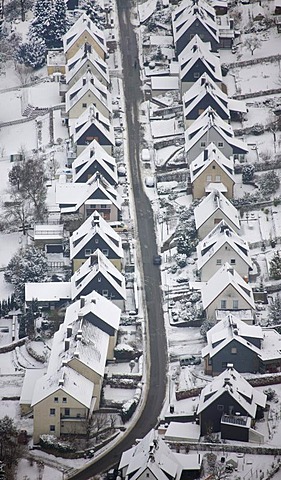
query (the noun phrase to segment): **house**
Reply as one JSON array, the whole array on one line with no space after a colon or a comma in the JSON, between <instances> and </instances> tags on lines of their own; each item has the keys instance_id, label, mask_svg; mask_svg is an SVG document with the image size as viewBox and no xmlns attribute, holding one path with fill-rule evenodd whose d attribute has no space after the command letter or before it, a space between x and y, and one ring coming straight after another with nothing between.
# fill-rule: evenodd
<instances>
[{"instance_id":1,"label":"house","mask_svg":"<svg viewBox=\"0 0 281 480\"><path fill-rule=\"evenodd\" d=\"M117 185L118 181L117 168L115 159L105 151L103 147L94 139L72 163L73 183L85 183L94 175L98 172L107 182L113 186Z\"/></svg>"},{"instance_id":2,"label":"house","mask_svg":"<svg viewBox=\"0 0 281 480\"><path fill-rule=\"evenodd\" d=\"M185 151L188 164L190 164L210 143L214 143L222 152L227 158L233 157L236 160L244 160L245 156L249 151L246 145L234 135L233 129L228 123L221 119L219 115L209 106L188 128L185 132Z\"/></svg>"},{"instance_id":3,"label":"house","mask_svg":"<svg viewBox=\"0 0 281 480\"><path fill-rule=\"evenodd\" d=\"M225 371L215 378L202 389L199 400L197 411L202 436L207 434L221 432L222 425L222 421L229 421L230 425L238 426L240 417L245 417L246 421L242 423L239 428L230 428L229 437L226 430L224 432L229 439L245 441L249 441L252 432L253 422L255 419L262 418L266 403L266 395L260 391L255 390L231 365Z\"/></svg>"},{"instance_id":4,"label":"house","mask_svg":"<svg viewBox=\"0 0 281 480\"><path fill-rule=\"evenodd\" d=\"M122 241L120 236L115 231L103 218L96 210L85 221L73 234L70 238L70 260L71 258L74 273L80 267L98 247L106 257L120 270L121 270L123 256Z\"/></svg>"},{"instance_id":5,"label":"house","mask_svg":"<svg viewBox=\"0 0 281 480\"><path fill-rule=\"evenodd\" d=\"M203 73L200 77L183 96L184 123L186 128L190 125L208 108L212 108L220 118L228 122L230 118L230 113L228 107L228 97L220 88L209 76L207 73Z\"/></svg>"},{"instance_id":6,"label":"house","mask_svg":"<svg viewBox=\"0 0 281 480\"><path fill-rule=\"evenodd\" d=\"M210 183L212 188L216 188L216 185L221 184L225 186L225 196L229 199L233 198L233 193L235 181L234 174L234 164L232 158L228 158L218 149L214 143L210 143L205 149L190 165L190 179L192 187L192 194L194 199L199 199L205 196L210 188Z\"/></svg>"},{"instance_id":7,"label":"house","mask_svg":"<svg viewBox=\"0 0 281 480\"><path fill-rule=\"evenodd\" d=\"M96 210L108 221L118 221L121 208L122 199L115 189L97 172L85 183L56 183L56 203L59 207L62 215L65 215L75 213L79 213L84 220L92 214Z\"/></svg>"},{"instance_id":8,"label":"house","mask_svg":"<svg viewBox=\"0 0 281 480\"><path fill-rule=\"evenodd\" d=\"M105 297L99 294L95 291L92 291L89 295L80 297L80 299L74 302L67 307L64 320L64 324L68 327L72 328L71 323L78 318L82 318L109 335L108 349L106 358L111 361L114 357L114 349L116 345L117 335L120 321L121 311L116 305Z\"/></svg>"},{"instance_id":9,"label":"house","mask_svg":"<svg viewBox=\"0 0 281 480\"><path fill-rule=\"evenodd\" d=\"M223 310L232 311L235 315L235 311L244 310L246 309L254 311L255 307L254 299L252 289L234 269L229 263L225 263L221 268L214 273L210 280L202 285L201 291L203 310L204 310L208 319L215 319L215 310Z\"/></svg>"},{"instance_id":10,"label":"house","mask_svg":"<svg viewBox=\"0 0 281 480\"><path fill-rule=\"evenodd\" d=\"M90 293L94 290L101 295L106 297L123 310L124 308L124 302L126 297L125 280L124 276L120 272L98 248L86 261L79 269L75 271L71 278L71 292L72 300L75 300Z\"/></svg>"},{"instance_id":11,"label":"house","mask_svg":"<svg viewBox=\"0 0 281 480\"><path fill-rule=\"evenodd\" d=\"M213 326L207 333L207 346L202 349L202 357L204 360L204 368L205 374L214 376L218 375L224 371L228 364L233 364L234 368L240 373L250 372L255 373L259 371L260 365L260 360L259 356L261 352L261 347L264 336L261 326L249 325L242 321L232 314L227 314L225 318Z\"/></svg>"},{"instance_id":12,"label":"house","mask_svg":"<svg viewBox=\"0 0 281 480\"><path fill-rule=\"evenodd\" d=\"M244 240L223 220L197 245L197 269L201 281L208 281L212 276L225 262L229 262L230 264L245 281L248 281L249 272L252 268L252 262L250 256L248 243Z\"/></svg>"},{"instance_id":13,"label":"house","mask_svg":"<svg viewBox=\"0 0 281 480\"><path fill-rule=\"evenodd\" d=\"M85 435L87 423L91 416L96 403L96 399L94 395L94 385L92 382L69 366L61 366L60 370L55 372L51 371L39 379L36 383L32 399L33 419L33 440L34 444L38 443L42 434L59 436L65 434Z\"/></svg>"},{"instance_id":14,"label":"house","mask_svg":"<svg viewBox=\"0 0 281 480\"><path fill-rule=\"evenodd\" d=\"M211 49L213 52L217 52L219 47L219 33L218 26L215 20L214 10L204 2L204 7L202 6L203 2L197 2L199 3L183 10L180 14L176 10L172 16L172 24L175 48L177 56L183 51L185 47L192 39L196 34L200 37L202 41L211 43Z\"/></svg>"},{"instance_id":15,"label":"house","mask_svg":"<svg viewBox=\"0 0 281 480\"><path fill-rule=\"evenodd\" d=\"M202 356L204 360L205 374L214 376L220 374L226 367L227 363L232 363L235 369L241 373L247 372L254 373L273 373L280 372L281 368L281 357L280 346L281 336L274 328L264 328L254 325L249 325L237 318L236 315L228 314L219 322L212 327L207 333L207 345L202 351Z\"/></svg>"},{"instance_id":16,"label":"house","mask_svg":"<svg viewBox=\"0 0 281 480\"><path fill-rule=\"evenodd\" d=\"M47 72L48 76L53 76L56 74L62 74L58 76L60 77L59 78L65 74L65 65L66 61L64 52L60 49L56 49L52 50L48 50L47 55Z\"/></svg>"},{"instance_id":17,"label":"house","mask_svg":"<svg viewBox=\"0 0 281 480\"><path fill-rule=\"evenodd\" d=\"M217 17L221 15L226 15L228 12L228 2L224 0L212 0L211 4L215 11Z\"/></svg>"},{"instance_id":18,"label":"house","mask_svg":"<svg viewBox=\"0 0 281 480\"><path fill-rule=\"evenodd\" d=\"M202 464L202 457L199 453L193 454L182 454L173 452L155 430L151 430L139 443L123 453L118 468L121 472L121 477L126 480L132 479L137 480L137 479L150 478L165 480L178 480L186 478L191 479L199 478Z\"/></svg>"},{"instance_id":19,"label":"house","mask_svg":"<svg viewBox=\"0 0 281 480\"><path fill-rule=\"evenodd\" d=\"M66 116L70 119L78 119L86 109L94 105L100 114L107 119L111 120L112 111L111 96L105 86L88 70L67 92L65 98L66 103L65 108Z\"/></svg>"},{"instance_id":20,"label":"house","mask_svg":"<svg viewBox=\"0 0 281 480\"><path fill-rule=\"evenodd\" d=\"M239 36L239 32L235 32L234 27L234 22L232 18L227 14L223 15L218 15L216 18L216 22L218 26L219 32L219 48L222 49L231 49L233 45L233 43L235 36Z\"/></svg>"},{"instance_id":21,"label":"house","mask_svg":"<svg viewBox=\"0 0 281 480\"><path fill-rule=\"evenodd\" d=\"M212 190L210 194L204 198L194 210L195 223L199 239L204 239L213 229L217 225L223 220L230 226L233 231L239 234L240 228L240 223L237 210L223 194L216 190Z\"/></svg>"},{"instance_id":22,"label":"house","mask_svg":"<svg viewBox=\"0 0 281 480\"><path fill-rule=\"evenodd\" d=\"M107 63L97 54L90 44L85 43L77 52L75 55L68 60L65 66L65 81L68 88L71 88L79 79L85 75L88 70L90 70L97 80L102 83L104 87L108 88L110 83L109 72Z\"/></svg>"},{"instance_id":23,"label":"house","mask_svg":"<svg viewBox=\"0 0 281 480\"><path fill-rule=\"evenodd\" d=\"M220 60L217 54L211 52L211 46L208 42L203 42L199 36L195 35L192 39L186 46L180 54L178 59L180 68L181 94L183 95L201 76L203 73L207 73L212 80L222 87L222 75L220 63Z\"/></svg>"},{"instance_id":24,"label":"house","mask_svg":"<svg viewBox=\"0 0 281 480\"><path fill-rule=\"evenodd\" d=\"M72 138L74 144L76 144L77 153L78 155L95 139L105 150L111 156L113 152L114 140L114 134L113 127L108 118L104 117L94 105L87 107L84 113L83 112L77 120L69 120L70 131L70 135Z\"/></svg>"},{"instance_id":25,"label":"house","mask_svg":"<svg viewBox=\"0 0 281 480\"><path fill-rule=\"evenodd\" d=\"M99 29L90 19L84 12L70 28L63 37L63 46L65 55L67 61L75 55L79 49L85 45L85 43L89 44L104 61L107 55L107 50L105 36L102 30Z\"/></svg>"}]
</instances>

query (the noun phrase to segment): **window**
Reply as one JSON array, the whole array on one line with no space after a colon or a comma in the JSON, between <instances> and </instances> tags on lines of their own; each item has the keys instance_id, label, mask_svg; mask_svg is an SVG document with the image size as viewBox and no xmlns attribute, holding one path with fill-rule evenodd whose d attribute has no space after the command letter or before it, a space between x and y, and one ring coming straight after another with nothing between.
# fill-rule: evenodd
<instances>
[{"instance_id":1,"label":"window","mask_svg":"<svg viewBox=\"0 0 281 480\"><path fill-rule=\"evenodd\" d=\"M214 169L215 171L216 167L215 164L214 166L213 164L212 169Z\"/></svg>"},{"instance_id":2,"label":"window","mask_svg":"<svg viewBox=\"0 0 281 480\"><path fill-rule=\"evenodd\" d=\"M222 260L221 259L217 259L216 261L216 265L221 265L222 264Z\"/></svg>"},{"instance_id":3,"label":"window","mask_svg":"<svg viewBox=\"0 0 281 480\"><path fill-rule=\"evenodd\" d=\"M82 103L82 108L87 108L87 103Z\"/></svg>"},{"instance_id":4,"label":"window","mask_svg":"<svg viewBox=\"0 0 281 480\"><path fill-rule=\"evenodd\" d=\"M236 259L230 259L230 263L231 265L235 265L236 263Z\"/></svg>"},{"instance_id":5,"label":"window","mask_svg":"<svg viewBox=\"0 0 281 480\"><path fill-rule=\"evenodd\" d=\"M102 253L106 256L110 255L109 254L109 250L107 249L102 249Z\"/></svg>"},{"instance_id":6,"label":"window","mask_svg":"<svg viewBox=\"0 0 281 480\"><path fill-rule=\"evenodd\" d=\"M224 146L224 142L220 141L218 143L218 147L221 148L225 147Z\"/></svg>"},{"instance_id":7,"label":"window","mask_svg":"<svg viewBox=\"0 0 281 480\"><path fill-rule=\"evenodd\" d=\"M55 432L55 425L50 425L50 432Z\"/></svg>"},{"instance_id":8,"label":"window","mask_svg":"<svg viewBox=\"0 0 281 480\"><path fill-rule=\"evenodd\" d=\"M215 225L220 223L222 219L223 218L216 218L215 217L214 222Z\"/></svg>"},{"instance_id":9,"label":"window","mask_svg":"<svg viewBox=\"0 0 281 480\"><path fill-rule=\"evenodd\" d=\"M195 79L198 79L200 77L200 73L198 72L194 72L193 76L194 76Z\"/></svg>"},{"instance_id":10,"label":"window","mask_svg":"<svg viewBox=\"0 0 281 480\"><path fill-rule=\"evenodd\" d=\"M200 144L201 148L205 148L206 146L206 142L205 141L201 141Z\"/></svg>"},{"instance_id":11,"label":"window","mask_svg":"<svg viewBox=\"0 0 281 480\"><path fill-rule=\"evenodd\" d=\"M58 397L54 397L54 402L57 403L58 403Z\"/></svg>"},{"instance_id":12,"label":"window","mask_svg":"<svg viewBox=\"0 0 281 480\"><path fill-rule=\"evenodd\" d=\"M62 401L63 403L67 403L67 398L65 397L63 397Z\"/></svg>"},{"instance_id":13,"label":"window","mask_svg":"<svg viewBox=\"0 0 281 480\"><path fill-rule=\"evenodd\" d=\"M236 347L232 347L231 350L231 354L237 354L237 348Z\"/></svg>"},{"instance_id":14,"label":"window","mask_svg":"<svg viewBox=\"0 0 281 480\"><path fill-rule=\"evenodd\" d=\"M221 180L221 176L220 175L216 175L215 178L215 182L220 182Z\"/></svg>"},{"instance_id":15,"label":"window","mask_svg":"<svg viewBox=\"0 0 281 480\"><path fill-rule=\"evenodd\" d=\"M85 256L87 257L91 255L91 249L85 249Z\"/></svg>"},{"instance_id":16,"label":"window","mask_svg":"<svg viewBox=\"0 0 281 480\"><path fill-rule=\"evenodd\" d=\"M217 410L220 411L224 411L224 405L222 405L218 404L217 406Z\"/></svg>"},{"instance_id":17,"label":"window","mask_svg":"<svg viewBox=\"0 0 281 480\"><path fill-rule=\"evenodd\" d=\"M64 411L65 416L70 416L70 409L69 408L65 408Z\"/></svg>"},{"instance_id":18,"label":"window","mask_svg":"<svg viewBox=\"0 0 281 480\"><path fill-rule=\"evenodd\" d=\"M227 304L226 300L221 300L221 309L226 309L226 302Z\"/></svg>"},{"instance_id":19,"label":"window","mask_svg":"<svg viewBox=\"0 0 281 480\"><path fill-rule=\"evenodd\" d=\"M102 290L102 295L106 297L108 296L108 290Z\"/></svg>"},{"instance_id":20,"label":"window","mask_svg":"<svg viewBox=\"0 0 281 480\"><path fill-rule=\"evenodd\" d=\"M219 25L221 25L221 19L218 15L218 17L216 17L216 23Z\"/></svg>"},{"instance_id":21,"label":"window","mask_svg":"<svg viewBox=\"0 0 281 480\"><path fill-rule=\"evenodd\" d=\"M95 238L95 244L98 244L99 243L99 239L97 238Z\"/></svg>"},{"instance_id":22,"label":"window","mask_svg":"<svg viewBox=\"0 0 281 480\"><path fill-rule=\"evenodd\" d=\"M102 279L101 277L98 277L98 281L99 283L103 280Z\"/></svg>"},{"instance_id":23,"label":"window","mask_svg":"<svg viewBox=\"0 0 281 480\"><path fill-rule=\"evenodd\" d=\"M206 181L209 182L213 181L212 180L212 176L211 175L207 175L206 177Z\"/></svg>"},{"instance_id":24,"label":"window","mask_svg":"<svg viewBox=\"0 0 281 480\"><path fill-rule=\"evenodd\" d=\"M51 408L50 411L50 415L53 416L55 415L56 410L53 408Z\"/></svg>"},{"instance_id":25,"label":"window","mask_svg":"<svg viewBox=\"0 0 281 480\"><path fill-rule=\"evenodd\" d=\"M226 369L228 364L228 362L222 362L222 369Z\"/></svg>"},{"instance_id":26,"label":"window","mask_svg":"<svg viewBox=\"0 0 281 480\"><path fill-rule=\"evenodd\" d=\"M238 301L239 300L235 299L233 301L233 309L238 309Z\"/></svg>"}]
</instances>

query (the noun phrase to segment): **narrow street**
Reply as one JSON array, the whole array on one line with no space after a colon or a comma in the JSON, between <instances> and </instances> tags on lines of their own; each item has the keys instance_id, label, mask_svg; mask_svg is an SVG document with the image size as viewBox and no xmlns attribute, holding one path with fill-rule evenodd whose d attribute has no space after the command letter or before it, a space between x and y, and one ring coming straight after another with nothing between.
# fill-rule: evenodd
<instances>
[{"instance_id":1,"label":"narrow street","mask_svg":"<svg viewBox=\"0 0 281 480\"><path fill-rule=\"evenodd\" d=\"M159 267L153 265L152 259L157 250L152 209L149 201L143 190L139 161L140 139L140 126L138 120L139 108L142 96L139 67L138 60L135 68L135 63L138 58L138 50L136 37L133 26L130 21L131 9L133 5L132 0L117 0L120 33L120 46L122 54L122 61L128 137L128 149L131 173L130 177L135 204L136 228L136 238L140 255L139 263L142 268L142 285L145 295L145 305L147 312L146 348L148 353L146 385L147 395L144 407L135 425L114 448L86 469L70 477L76 480L85 480L108 469L112 466L117 464L123 451L131 447L136 438L142 438L152 428L157 424L162 407L166 392L166 375L167 357L166 338L162 305L162 296L160 287L161 279Z\"/></svg>"}]
</instances>

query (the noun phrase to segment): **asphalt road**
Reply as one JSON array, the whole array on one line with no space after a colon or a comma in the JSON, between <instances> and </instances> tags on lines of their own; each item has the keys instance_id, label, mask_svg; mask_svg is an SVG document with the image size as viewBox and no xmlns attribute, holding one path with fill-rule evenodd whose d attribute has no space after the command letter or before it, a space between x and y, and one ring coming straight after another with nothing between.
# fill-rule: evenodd
<instances>
[{"instance_id":1,"label":"asphalt road","mask_svg":"<svg viewBox=\"0 0 281 480\"><path fill-rule=\"evenodd\" d=\"M105 471L117 464L123 451L129 449L137 438L141 438L156 425L161 411L166 392L166 371L167 359L166 338L162 306L162 296L160 287L161 279L159 267L153 265L152 258L157 252L156 240L154 230L154 220L150 202L144 192L141 178L139 153L140 147L140 126L138 121L139 105L142 100L142 94L138 63L135 65L138 55L137 43L135 33L130 21L130 13L132 4L132 0L117 0L120 31L120 46L122 53L122 61L128 135L128 145L131 176L131 183L135 203L136 229L136 237L138 241L140 256L139 260L142 267L142 285L145 295L145 303L147 310L147 330L146 338L148 355L147 370L147 395L145 405L133 429L128 432L113 449L84 470L70 477L76 480L86 480L97 474Z\"/></svg>"}]
</instances>

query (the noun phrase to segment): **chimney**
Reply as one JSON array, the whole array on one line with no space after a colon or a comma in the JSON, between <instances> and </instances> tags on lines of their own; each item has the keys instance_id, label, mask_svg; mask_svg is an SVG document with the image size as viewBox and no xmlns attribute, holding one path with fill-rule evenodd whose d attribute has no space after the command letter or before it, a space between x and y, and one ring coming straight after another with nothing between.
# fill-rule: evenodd
<instances>
[{"instance_id":1,"label":"chimney","mask_svg":"<svg viewBox=\"0 0 281 480\"><path fill-rule=\"evenodd\" d=\"M206 161L207 161L208 157L208 151L206 148L203 153L203 160Z\"/></svg>"},{"instance_id":2,"label":"chimney","mask_svg":"<svg viewBox=\"0 0 281 480\"><path fill-rule=\"evenodd\" d=\"M79 352L77 351L74 352L74 357L77 358L79 358Z\"/></svg>"},{"instance_id":3,"label":"chimney","mask_svg":"<svg viewBox=\"0 0 281 480\"><path fill-rule=\"evenodd\" d=\"M234 365L232 364L234 363L228 363L227 366L228 371L229 370L233 370Z\"/></svg>"},{"instance_id":4,"label":"chimney","mask_svg":"<svg viewBox=\"0 0 281 480\"><path fill-rule=\"evenodd\" d=\"M92 254L90 258L90 265L93 266L97 264L98 262L98 255L96 254Z\"/></svg>"},{"instance_id":5,"label":"chimney","mask_svg":"<svg viewBox=\"0 0 281 480\"><path fill-rule=\"evenodd\" d=\"M72 334L72 326L68 326L67 329L67 338L70 338Z\"/></svg>"},{"instance_id":6,"label":"chimney","mask_svg":"<svg viewBox=\"0 0 281 480\"><path fill-rule=\"evenodd\" d=\"M94 297L91 301L91 303L96 304L96 299Z\"/></svg>"},{"instance_id":7,"label":"chimney","mask_svg":"<svg viewBox=\"0 0 281 480\"><path fill-rule=\"evenodd\" d=\"M69 350L70 345L70 341L66 339L65 338L64 345L64 351L65 351Z\"/></svg>"},{"instance_id":8,"label":"chimney","mask_svg":"<svg viewBox=\"0 0 281 480\"><path fill-rule=\"evenodd\" d=\"M196 45L194 45L193 48L193 53L197 50L198 46Z\"/></svg>"},{"instance_id":9,"label":"chimney","mask_svg":"<svg viewBox=\"0 0 281 480\"><path fill-rule=\"evenodd\" d=\"M86 83L86 80L87 79L83 78L83 87Z\"/></svg>"},{"instance_id":10,"label":"chimney","mask_svg":"<svg viewBox=\"0 0 281 480\"><path fill-rule=\"evenodd\" d=\"M85 305L85 298L86 297L82 296L80 298L80 308L83 308Z\"/></svg>"},{"instance_id":11,"label":"chimney","mask_svg":"<svg viewBox=\"0 0 281 480\"><path fill-rule=\"evenodd\" d=\"M100 112L96 111L96 118L99 122L99 113Z\"/></svg>"},{"instance_id":12,"label":"chimney","mask_svg":"<svg viewBox=\"0 0 281 480\"><path fill-rule=\"evenodd\" d=\"M95 149L91 149L90 154L90 158L92 158L95 154Z\"/></svg>"},{"instance_id":13,"label":"chimney","mask_svg":"<svg viewBox=\"0 0 281 480\"><path fill-rule=\"evenodd\" d=\"M60 379L59 380L58 385L60 386L64 386L64 379L62 378Z\"/></svg>"}]
</instances>

